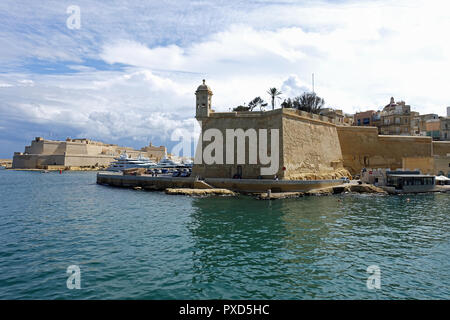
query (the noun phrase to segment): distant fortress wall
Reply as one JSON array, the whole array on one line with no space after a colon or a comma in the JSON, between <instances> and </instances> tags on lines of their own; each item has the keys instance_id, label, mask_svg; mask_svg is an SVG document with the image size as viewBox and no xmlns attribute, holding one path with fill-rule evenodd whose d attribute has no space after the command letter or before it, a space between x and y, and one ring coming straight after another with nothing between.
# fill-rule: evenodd
<instances>
[{"instance_id":1,"label":"distant fortress wall","mask_svg":"<svg viewBox=\"0 0 450 320\"><path fill-rule=\"evenodd\" d=\"M39 169L46 168L50 166L71 167L82 167L107 166L118 156L123 153L127 153L131 157L135 158L141 154L147 157L150 150L154 156L150 157L156 160L160 155L165 153L165 146L155 147L151 145L139 150L127 147L122 147L112 144L106 144L102 142L94 141L87 139L68 139L65 141L60 141L46 140L38 136L30 145L25 147L25 153L15 152L12 167L19 169ZM156 147L156 151L152 150Z\"/></svg>"}]
</instances>

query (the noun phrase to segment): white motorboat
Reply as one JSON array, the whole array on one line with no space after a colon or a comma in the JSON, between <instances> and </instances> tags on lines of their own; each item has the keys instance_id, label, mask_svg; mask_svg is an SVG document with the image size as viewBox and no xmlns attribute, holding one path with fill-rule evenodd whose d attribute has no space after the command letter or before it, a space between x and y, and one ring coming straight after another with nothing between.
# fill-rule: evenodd
<instances>
[{"instance_id":1,"label":"white motorboat","mask_svg":"<svg viewBox=\"0 0 450 320\"><path fill-rule=\"evenodd\" d=\"M155 167L158 165L156 163L147 158L140 155L135 159L134 159L130 157L125 153L116 158L115 157L115 161L111 162L109 166L106 170L109 171L122 171L126 169L135 168L150 168Z\"/></svg>"},{"instance_id":2,"label":"white motorboat","mask_svg":"<svg viewBox=\"0 0 450 320\"><path fill-rule=\"evenodd\" d=\"M193 163L194 164L192 160L190 159L184 159L183 161L183 165L186 167L193 167Z\"/></svg>"},{"instance_id":3,"label":"white motorboat","mask_svg":"<svg viewBox=\"0 0 450 320\"><path fill-rule=\"evenodd\" d=\"M158 167L165 168L172 168L182 166L184 165L182 163L168 158L166 154L157 165Z\"/></svg>"}]
</instances>

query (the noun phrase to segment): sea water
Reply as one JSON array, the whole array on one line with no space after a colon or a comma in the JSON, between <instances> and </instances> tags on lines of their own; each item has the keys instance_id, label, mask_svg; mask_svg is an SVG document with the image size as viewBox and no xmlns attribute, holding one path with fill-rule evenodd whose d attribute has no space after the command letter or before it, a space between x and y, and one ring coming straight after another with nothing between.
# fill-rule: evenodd
<instances>
[{"instance_id":1,"label":"sea water","mask_svg":"<svg viewBox=\"0 0 450 320\"><path fill-rule=\"evenodd\" d=\"M167 195L162 192L137 191L96 185L96 172L54 172L48 173L2 170L0 174L0 299L426 299L450 299L450 194L429 194L394 196L381 196L352 194L267 201L257 200L249 196L201 198ZM80 289L69 289L69 266L78 266ZM372 274L366 271L371 266L379 269L379 289L367 285Z\"/></svg>"}]
</instances>

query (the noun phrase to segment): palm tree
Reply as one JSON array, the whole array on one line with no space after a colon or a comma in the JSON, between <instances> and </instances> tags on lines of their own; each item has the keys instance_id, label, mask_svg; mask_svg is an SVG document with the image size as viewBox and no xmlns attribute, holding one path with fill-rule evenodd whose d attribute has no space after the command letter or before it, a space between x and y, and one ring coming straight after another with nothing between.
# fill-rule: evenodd
<instances>
[{"instance_id":1,"label":"palm tree","mask_svg":"<svg viewBox=\"0 0 450 320\"><path fill-rule=\"evenodd\" d=\"M272 110L274 110L275 104L275 98L282 99L279 96L283 93L276 88L270 88L267 92L271 97L272 106Z\"/></svg>"}]
</instances>

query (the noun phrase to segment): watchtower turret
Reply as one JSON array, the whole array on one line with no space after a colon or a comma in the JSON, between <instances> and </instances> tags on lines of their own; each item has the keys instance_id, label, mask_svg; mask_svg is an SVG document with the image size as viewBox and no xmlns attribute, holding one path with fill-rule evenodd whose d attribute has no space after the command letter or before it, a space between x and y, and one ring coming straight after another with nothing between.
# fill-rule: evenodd
<instances>
[{"instance_id":1,"label":"watchtower turret","mask_svg":"<svg viewBox=\"0 0 450 320\"><path fill-rule=\"evenodd\" d=\"M197 89L195 93L196 97L196 118L203 118L208 117L211 111L212 111L211 106L211 99L213 94L211 89L210 88L210 87L205 84L205 80L203 80L203 82Z\"/></svg>"}]
</instances>

